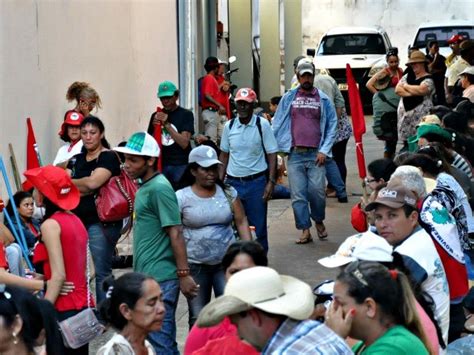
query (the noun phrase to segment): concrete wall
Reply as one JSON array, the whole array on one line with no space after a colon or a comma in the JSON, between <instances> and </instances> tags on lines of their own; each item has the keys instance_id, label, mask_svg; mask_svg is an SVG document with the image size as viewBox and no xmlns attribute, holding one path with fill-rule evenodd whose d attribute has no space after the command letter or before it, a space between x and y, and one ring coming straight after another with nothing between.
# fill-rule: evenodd
<instances>
[{"instance_id":1,"label":"concrete wall","mask_svg":"<svg viewBox=\"0 0 474 355\"><path fill-rule=\"evenodd\" d=\"M407 54L407 47L412 40L420 23L431 21L447 21L451 19L470 20L474 21L474 0L432 0L428 1L416 0L303 0L303 50L306 54L306 48L314 48L322 36L328 29L338 26L364 26L381 25L388 33L393 45L398 47L400 51L400 58L404 61Z\"/></svg>"},{"instance_id":2,"label":"concrete wall","mask_svg":"<svg viewBox=\"0 0 474 355\"><path fill-rule=\"evenodd\" d=\"M51 162L61 142L57 133L65 111L75 106L65 100L66 90L71 83L77 80L89 82L98 91L103 103L103 109L94 113L105 122L107 139L113 144L125 139L136 130L146 129L150 113L157 107L156 89L159 82L165 80L178 81L176 0L35 0L1 0L0 8L0 152L6 162L8 157L8 143L13 142L20 170L25 167L26 118L31 116L43 162ZM6 198L4 191L1 197Z\"/></svg>"}]
</instances>

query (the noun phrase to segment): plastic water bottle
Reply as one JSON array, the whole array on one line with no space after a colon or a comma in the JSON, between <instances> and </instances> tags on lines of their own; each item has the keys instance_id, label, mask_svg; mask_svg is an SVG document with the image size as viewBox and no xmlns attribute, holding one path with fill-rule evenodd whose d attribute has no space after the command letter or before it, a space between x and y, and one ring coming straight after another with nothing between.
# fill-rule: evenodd
<instances>
[{"instance_id":1,"label":"plastic water bottle","mask_svg":"<svg viewBox=\"0 0 474 355\"><path fill-rule=\"evenodd\" d=\"M251 240L256 240L257 238L256 231L256 227L254 226L249 226L249 228L251 236Z\"/></svg>"}]
</instances>

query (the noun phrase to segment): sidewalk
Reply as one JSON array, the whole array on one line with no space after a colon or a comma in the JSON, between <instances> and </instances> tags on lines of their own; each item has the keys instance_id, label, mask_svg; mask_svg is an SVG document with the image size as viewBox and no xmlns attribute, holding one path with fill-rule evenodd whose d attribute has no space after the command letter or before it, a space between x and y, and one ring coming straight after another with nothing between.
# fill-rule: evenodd
<instances>
[{"instance_id":1,"label":"sidewalk","mask_svg":"<svg viewBox=\"0 0 474 355\"><path fill-rule=\"evenodd\" d=\"M318 259L333 253L344 239L348 236L356 233L350 223L350 214L352 206L358 202L362 193L361 183L358 175L354 142L352 137L348 144L346 156L346 162L348 170L347 183L347 188L349 203L340 203L334 198L327 199L326 216L325 222L329 237L324 241L319 241L314 226L311 231L314 238L314 243L299 245L295 244L295 240L299 238L299 232L295 229L292 209L290 200L278 200L270 201L268 214L269 236L270 249L269 254L269 266L276 269L282 274L287 274L297 277L313 286L324 280L334 278L337 274L337 270L330 270L323 267L317 262ZM374 136L371 129L372 121L371 117L366 117L367 132L364 136L364 145L366 161L366 165L373 160L383 156L383 142L378 141ZM180 351L182 351L188 332L188 315L186 299L181 294L176 314L177 330L177 340ZM90 346L90 353L94 355L98 348L107 341L110 335L107 334ZM125 272L130 270L119 271Z\"/></svg>"}]
</instances>

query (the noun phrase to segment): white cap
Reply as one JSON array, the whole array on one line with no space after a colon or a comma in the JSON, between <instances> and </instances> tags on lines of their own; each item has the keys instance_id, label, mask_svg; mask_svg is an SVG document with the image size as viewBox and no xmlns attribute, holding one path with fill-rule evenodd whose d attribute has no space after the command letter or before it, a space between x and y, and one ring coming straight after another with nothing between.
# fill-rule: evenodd
<instances>
[{"instance_id":1,"label":"white cap","mask_svg":"<svg viewBox=\"0 0 474 355\"><path fill-rule=\"evenodd\" d=\"M160 149L157 142L151 135L146 132L137 132L132 135L128 140L126 145L123 147L114 147L113 150L126 154L143 156L156 157L160 156Z\"/></svg>"},{"instance_id":2,"label":"white cap","mask_svg":"<svg viewBox=\"0 0 474 355\"><path fill-rule=\"evenodd\" d=\"M320 264L328 268L333 268L345 265L357 260L384 262L391 262L393 259L392 255L393 249L387 241L383 238L368 230L367 232L354 235L349 237L341 244L336 253L327 257L317 260Z\"/></svg>"},{"instance_id":3,"label":"white cap","mask_svg":"<svg viewBox=\"0 0 474 355\"><path fill-rule=\"evenodd\" d=\"M190 154L188 159L189 163L196 163L200 166L206 168L216 164L223 164L218 160L216 151L212 147L204 145L201 145L191 150Z\"/></svg>"}]
</instances>

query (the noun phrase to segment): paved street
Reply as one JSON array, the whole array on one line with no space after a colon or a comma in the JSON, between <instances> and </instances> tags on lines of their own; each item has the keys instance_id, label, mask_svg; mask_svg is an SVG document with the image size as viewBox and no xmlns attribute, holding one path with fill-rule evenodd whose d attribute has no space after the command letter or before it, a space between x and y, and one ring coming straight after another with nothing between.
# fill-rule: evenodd
<instances>
[{"instance_id":1,"label":"paved street","mask_svg":"<svg viewBox=\"0 0 474 355\"><path fill-rule=\"evenodd\" d=\"M318 240L315 228L312 228L314 243L303 245L298 245L293 242L299 237L299 233L294 226L294 220L290 200L276 200L270 202L268 219L270 247L269 256L269 265L281 273L291 275L300 278L312 286L326 279L334 278L336 275L335 271L326 269L317 263L317 259L333 253L341 242L348 236L355 233L350 223L350 212L353 205L359 201L362 191L360 180L358 174L353 139L349 140L346 158L346 163L348 168L347 187L349 203L345 204L338 203L337 199L332 198L327 200L326 217L325 223L330 237L325 241ZM366 117L367 133L364 137L364 145L366 160L366 164L375 159L383 156L383 142L378 141L374 136L371 129L372 121L371 117ZM188 319L187 304L185 298L181 295L176 317L178 327L177 338L180 350L182 350L188 331ZM92 345L90 353L94 354L99 345L105 343L108 337L104 336Z\"/></svg>"}]
</instances>

